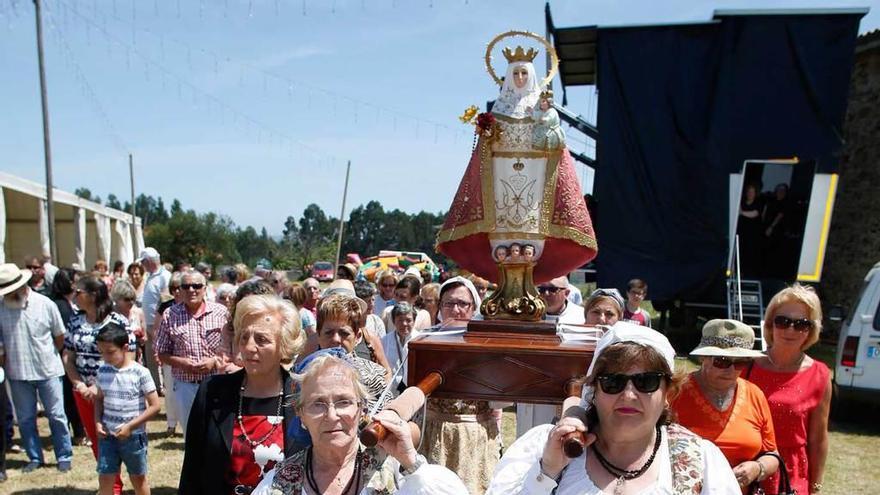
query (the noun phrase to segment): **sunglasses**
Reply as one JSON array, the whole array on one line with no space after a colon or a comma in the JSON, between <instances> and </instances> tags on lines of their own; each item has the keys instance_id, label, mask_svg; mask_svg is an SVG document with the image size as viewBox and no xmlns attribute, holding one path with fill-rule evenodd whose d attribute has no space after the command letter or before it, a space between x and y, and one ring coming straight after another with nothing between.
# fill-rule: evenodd
<instances>
[{"instance_id":1,"label":"sunglasses","mask_svg":"<svg viewBox=\"0 0 880 495\"><path fill-rule=\"evenodd\" d=\"M663 379L667 378L667 374L659 372L646 372L631 375L623 374L600 374L597 379L602 391L608 394L616 394L620 393L626 388L627 382L631 381L636 390L642 393L652 393L658 390Z\"/></svg>"},{"instance_id":2,"label":"sunglasses","mask_svg":"<svg viewBox=\"0 0 880 495\"><path fill-rule=\"evenodd\" d=\"M774 316L773 323L775 329L783 330L792 327L799 332L808 332L813 329L814 325L813 321L809 319L792 319L788 317L780 315Z\"/></svg>"},{"instance_id":3,"label":"sunglasses","mask_svg":"<svg viewBox=\"0 0 880 495\"><path fill-rule=\"evenodd\" d=\"M181 284L179 287L184 290L200 290L204 288L204 284L197 283L194 283L190 284Z\"/></svg>"},{"instance_id":4,"label":"sunglasses","mask_svg":"<svg viewBox=\"0 0 880 495\"><path fill-rule=\"evenodd\" d=\"M714 367L721 369L727 369L733 366L736 370L741 370L748 366L748 365L751 360L747 359L738 360L736 359L730 359L726 357L714 357L712 363Z\"/></svg>"},{"instance_id":5,"label":"sunglasses","mask_svg":"<svg viewBox=\"0 0 880 495\"><path fill-rule=\"evenodd\" d=\"M562 288L553 286L540 286L536 289L539 293L540 294L555 294L561 290L562 290Z\"/></svg>"}]
</instances>

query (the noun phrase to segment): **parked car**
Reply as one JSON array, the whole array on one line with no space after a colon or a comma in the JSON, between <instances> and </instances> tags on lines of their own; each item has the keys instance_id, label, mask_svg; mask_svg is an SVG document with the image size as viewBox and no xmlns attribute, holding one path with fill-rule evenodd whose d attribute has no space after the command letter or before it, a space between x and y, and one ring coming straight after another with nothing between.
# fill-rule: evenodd
<instances>
[{"instance_id":1,"label":"parked car","mask_svg":"<svg viewBox=\"0 0 880 495\"><path fill-rule=\"evenodd\" d=\"M332 263L325 261L318 261L313 264L311 272L311 276L321 282L328 282L333 280L335 275L334 270L334 266Z\"/></svg>"},{"instance_id":2,"label":"parked car","mask_svg":"<svg viewBox=\"0 0 880 495\"><path fill-rule=\"evenodd\" d=\"M842 326L837 349L835 365L835 380L841 398L855 398L866 399L880 404L880 263L876 263L867 274L859 297ZM842 317L844 312L840 307L831 309L829 316L832 320Z\"/></svg>"}]
</instances>

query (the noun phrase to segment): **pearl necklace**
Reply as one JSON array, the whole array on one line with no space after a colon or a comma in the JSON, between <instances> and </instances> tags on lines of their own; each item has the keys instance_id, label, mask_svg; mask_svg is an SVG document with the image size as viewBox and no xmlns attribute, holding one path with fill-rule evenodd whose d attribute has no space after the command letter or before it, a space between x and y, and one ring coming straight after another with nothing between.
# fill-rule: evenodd
<instances>
[{"instance_id":1,"label":"pearl necklace","mask_svg":"<svg viewBox=\"0 0 880 495\"><path fill-rule=\"evenodd\" d=\"M252 440L249 436L242 420L243 404L243 398L246 386L246 383L243 383L240 390L238 405L237 420L239 427L241 430L241 439L247 442L251 447L253 449L260 445L272 436L277 428L283 422L279 421L273 423L271 429L264 436L257 440ZM281 415L284 393L282 384L282 389L278 395L278 404L275 418L280 417Z\"/></svg>"}]
</instances>

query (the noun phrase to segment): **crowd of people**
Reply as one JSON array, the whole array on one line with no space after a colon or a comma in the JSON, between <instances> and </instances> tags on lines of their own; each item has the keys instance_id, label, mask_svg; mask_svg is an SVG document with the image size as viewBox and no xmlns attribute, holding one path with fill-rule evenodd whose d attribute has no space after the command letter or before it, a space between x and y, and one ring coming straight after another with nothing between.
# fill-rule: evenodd
<instances>
[{"instance_id":1,"label":"crowd of people","mask_svg":"<svg viewBox=\"0 0 880 495\"><path fill-rule=\"evenodd\" d=\"M14 420L28 461L22 473L32 473L46 464L37 429L38 397L49 426L58 471L71 471L74 444L92 446L100 494L122 493L121 465L125 466L136 494L149 493L146 422L164 408L167 435L184 435L184 459L178 489L182 494L446 494L751 493L759 486L769 494L780 493L782 471L798 494L820 493L828 447L827 427L831 393L829 368L804 354L818 339L822 321L821 304L813 289L796 284L779 292L768 304L763 330L767 352L754 351L755 330L735 320L713 320L705 324L699 346L689 353L700 365L688 374L675 367L676 351L664 335L650 328L650 316L642 307L649 285L635 278L624 292L602 287L585 296L563 276L537 285L549 323L596 326L603 331L586 371L583 394L558 405L516 404L516 441L503 447L501 410L511 405L477 400L428 398L423 410L398 402L414 384L407 375L408 342L422 333L466 328L467 321L481 318L480 307L492 284L477 277L445 277L441 284L413 268L402 274L385 269L369 283L354 266L340 265L337 278L324 289L314 278L291 284L285 272L237 265L219 274L221 282L214 288L212 268L206 264L167 266L154 248L145 248L131 265L98 263L91 272L55 267L48 260L29 256L23 265L0 264L0 429L0 481L6 481L5 454L11 447ZM367 448L357 434L369 420L379 422L389 434L377 445ZM562 447L571 434L581 435L586 447L580 457L569 458Z\"/></svg>"}]
</instances>

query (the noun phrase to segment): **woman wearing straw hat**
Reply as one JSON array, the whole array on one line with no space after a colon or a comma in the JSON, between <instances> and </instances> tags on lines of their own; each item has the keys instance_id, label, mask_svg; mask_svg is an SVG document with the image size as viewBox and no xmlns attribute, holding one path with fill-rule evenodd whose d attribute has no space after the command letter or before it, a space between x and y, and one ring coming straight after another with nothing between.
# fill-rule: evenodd
<instances>
[{"instance_id":1,"label":"woman wearing straw hat","mask_svg":"<svg viewBox=\"0 0 880 495\"><path fill-rule=\"evenodd\" d=\"M740 377L741 372L756 358L763 356L761 352L753 350L754 332L751 327L735 320L716 319L707 322L703 328L701 342L690 354L700 359L701 367L689 375L676 399L671 404L678 417L679 423L718 446L729 462L740 485L746 487L775 473L778 468L778 460L771 454L777 451L773 423L768 403L762 391L755 385Z\"/></svg>"}]
</instances>

